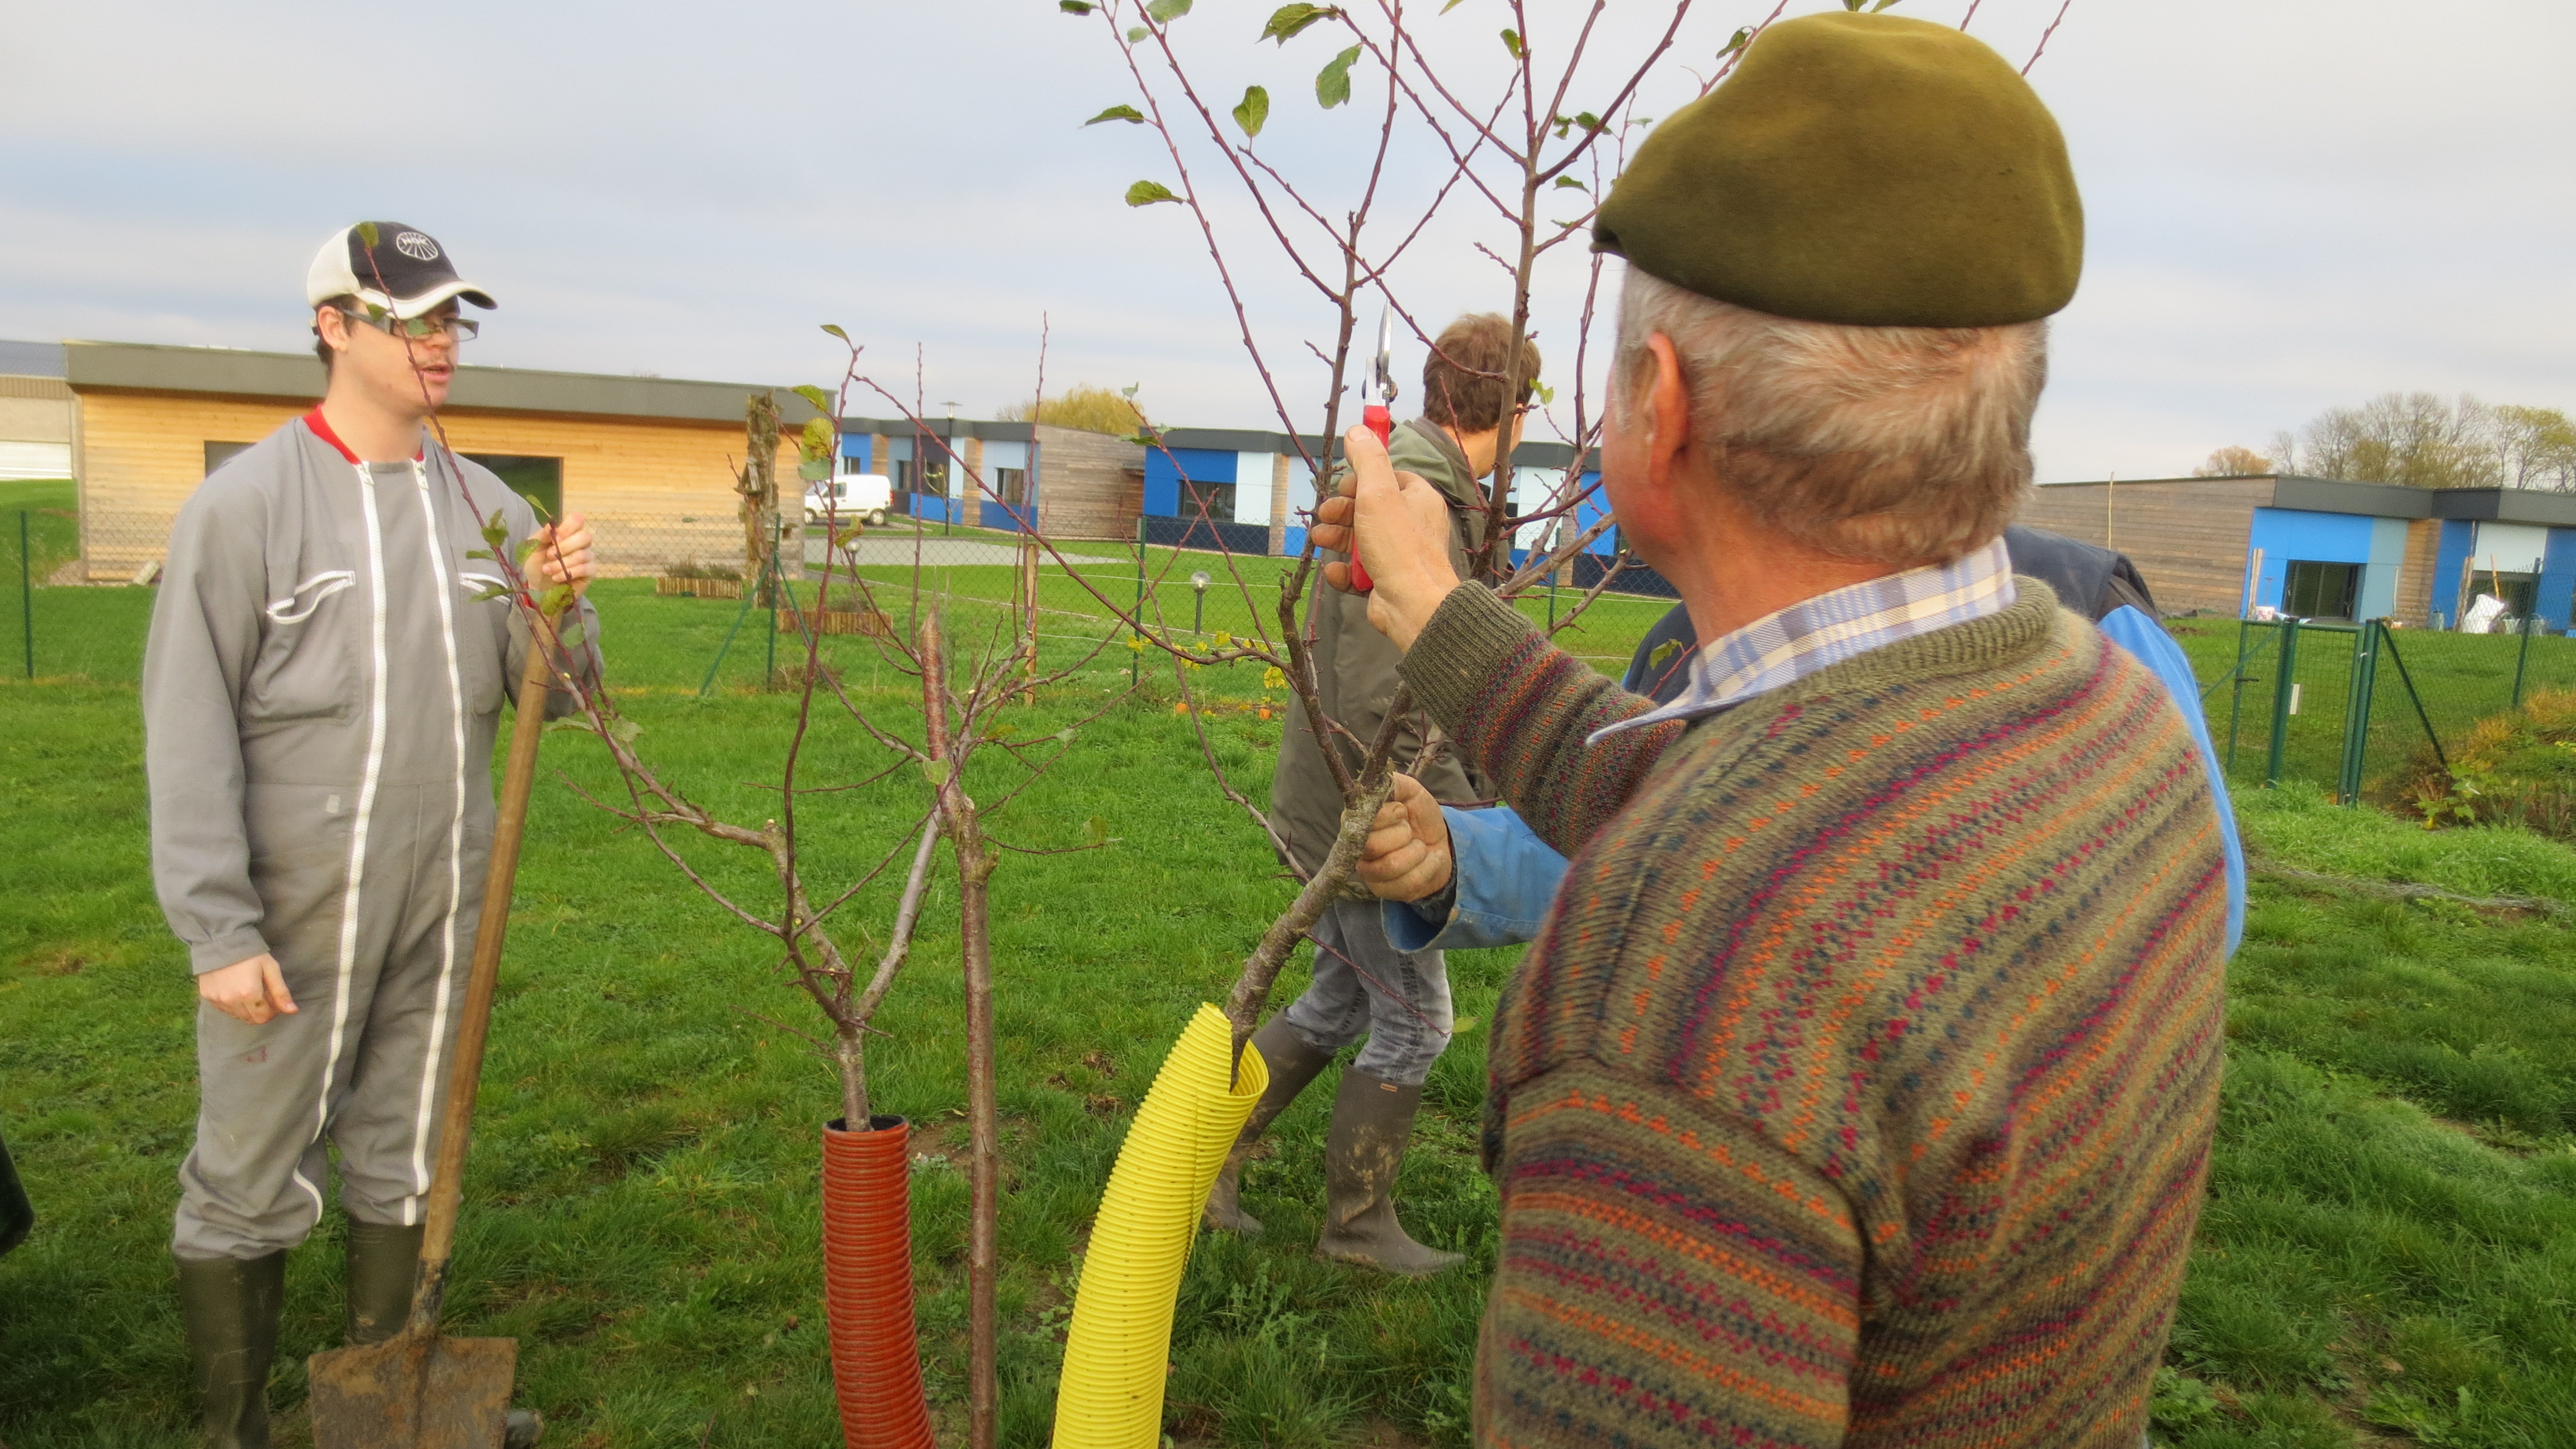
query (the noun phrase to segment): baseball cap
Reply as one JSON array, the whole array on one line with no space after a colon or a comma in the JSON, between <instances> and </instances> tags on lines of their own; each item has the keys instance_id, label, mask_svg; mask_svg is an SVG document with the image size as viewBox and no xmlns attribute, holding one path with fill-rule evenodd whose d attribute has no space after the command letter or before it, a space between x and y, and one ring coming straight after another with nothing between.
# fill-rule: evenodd
<instances>
[{"instance_id":1,"label":"baseball cap","mask_svg":"<svg viewBox=\"0 0 2576 1449\"><path fill-rule=\"evenodd\" d=\"M351 296L403 319L421 316L451 298L459 298L489 310L497 305L486 291L459 277L444 248L426 233L395 221L357 222L333 235L319 250L307 274L308 305L318 306L334 297Z\"/></svg>"}]
</instances>

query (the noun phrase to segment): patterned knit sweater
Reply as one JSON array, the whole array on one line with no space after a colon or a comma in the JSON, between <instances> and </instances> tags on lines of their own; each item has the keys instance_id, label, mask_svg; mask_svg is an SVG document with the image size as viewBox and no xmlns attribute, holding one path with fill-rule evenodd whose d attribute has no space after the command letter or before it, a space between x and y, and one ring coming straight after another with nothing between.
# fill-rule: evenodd
<instances>
[{"instance_id":1,"label":"patterned knit sweater","mask_svg":"<svg viewBox=\"0 0 2576 1449\"><path fill-rule=\"evenodd\" d=\"M1483 588L1456 589L1417 641L1403 670L1432 714L1571 863L1548 924L1508 988L1493 1029L1485 1150L1501 1194L1501 1253L1480 1339L1475 1407L1477 1442L1495 1446L1932 1446L1973 1449L2138 1445L2197 1215L2218 1095L2225 898L2217 818L2193 742L2157 678L2026 578L2008 611L1854 657L1715 716L1583 742L1590 731L1648 708L1543 639Z\"/></svg>"}]
</instances>

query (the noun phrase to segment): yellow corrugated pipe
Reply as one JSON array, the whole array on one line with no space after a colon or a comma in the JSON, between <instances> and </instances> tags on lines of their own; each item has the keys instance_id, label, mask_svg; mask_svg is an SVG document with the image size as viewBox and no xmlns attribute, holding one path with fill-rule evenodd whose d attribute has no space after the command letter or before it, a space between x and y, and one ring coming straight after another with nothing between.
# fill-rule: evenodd
<instances>
[{"instance_id":1,"label":"yellow corrugated pipe","mask_svg":"<svg viewBox=\"0 0 2576 1449\"><path fill-rule=\"evenodd\" d=\"M1230 1025L1218 1008L1203 1004L1162 1065L1135 1118L1110 1178L1094 1228L1070 1323L1053 1435L1053 1449L1154 1449L1158 1444L1177 1291L1212 1183L1267 1084L1267 1061L1247 1046L1238 1080L1229 1085Z\"/></svg>"}]
</instances>

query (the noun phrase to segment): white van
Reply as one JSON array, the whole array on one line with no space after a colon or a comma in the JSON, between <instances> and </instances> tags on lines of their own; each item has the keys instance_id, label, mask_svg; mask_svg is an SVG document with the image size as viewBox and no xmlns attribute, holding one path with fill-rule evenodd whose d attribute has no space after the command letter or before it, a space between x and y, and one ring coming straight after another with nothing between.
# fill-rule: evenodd
<instances>
[{"instance_id":1,"label":"white van","mask_svg":"<svg viewBox=\"0 0 2576 1449\"><path fill-rule=\"evenodd\" d=\"M807 483L803 499L803 512L806 523L820 523L831 517L846 523L863 519L869 525L884 525L892 499L892 480L883 474L853 473Z\"/></svg>"}]
</instances>

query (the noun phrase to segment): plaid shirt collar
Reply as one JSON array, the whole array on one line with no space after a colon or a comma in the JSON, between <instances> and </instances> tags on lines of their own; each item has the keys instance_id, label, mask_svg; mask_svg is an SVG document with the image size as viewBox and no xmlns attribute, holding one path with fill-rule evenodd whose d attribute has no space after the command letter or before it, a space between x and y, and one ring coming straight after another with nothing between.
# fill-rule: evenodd
<instances>
[{"instance_id":1,"label":"plaid shirt collar","mask_svg":"<svg viewBox=\"0 0 2576 1449\"><path fill-rule=\"evenodd\" d=\"M1703 646L1692 661L1689 684L1673 702L1594 732L1589 742L1674 719L1692 719L1716 713L1872 649L2004 611L2017 597L2006 545L1999 537L1948 565L1922 567L1850 585L1805 600L1757 620Z\"/></svg>"}]
</instances>

